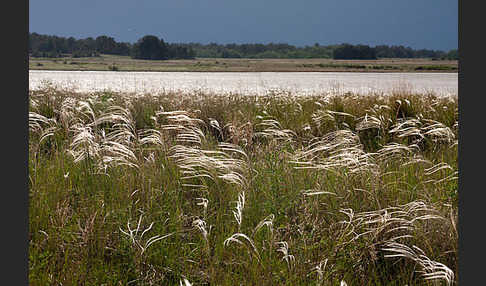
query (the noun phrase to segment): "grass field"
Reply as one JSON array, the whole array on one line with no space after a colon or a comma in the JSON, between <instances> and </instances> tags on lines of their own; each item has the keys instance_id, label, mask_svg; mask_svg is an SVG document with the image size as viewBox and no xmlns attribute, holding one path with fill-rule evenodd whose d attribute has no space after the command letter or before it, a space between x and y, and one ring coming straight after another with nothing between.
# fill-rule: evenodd
<instances>
[{"instance_id":1,"label":"grass field","mask_svg":"<svg viewBox=\"0 0 486 286\"><path fill-rule=\"evenodd\" d=\"M343 60L321 59L239 59L209 58L199 58L192 60L142 60L132 59L127 56L100 55L100 57L80 58L29 58L29 70L88 70L105 71L109 70L128 71L203 71L253 72L316 71L334 71L383 72L458 72L458 62L449 60L413 59L389 59L367 60Z\"/></svg>"},{"instance_id":2,"label":"grass field","mask_svg":"<svg viewBox=\"0 0 486 286\"><path fill-rule=\"evenodd\" d=\"M457 153L458 108L457 99L403 92L386 96L349 94L330 96L298 97L277 92L259 97L194 93L135 96L130 94L108 92L84 94L47 87L29 94L29 285L340 285L450 285L457 281L458 258L457 203L458 169Z\"/></svg>"}]
</instances>

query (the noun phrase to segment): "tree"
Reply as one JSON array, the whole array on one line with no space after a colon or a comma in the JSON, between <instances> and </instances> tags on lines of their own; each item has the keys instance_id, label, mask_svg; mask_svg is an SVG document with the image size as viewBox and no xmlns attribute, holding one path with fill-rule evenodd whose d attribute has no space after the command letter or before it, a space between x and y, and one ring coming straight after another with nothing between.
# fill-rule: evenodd
<instances>
[{"instance_id":1,"label":"tree","mask_svg":"<svg viewBox=\"0 0 486 286\"><path fill-rule=\"evenodd\" d=\"M75 38L71 37L69 37L66 42L67 42L67 51L68 53L72 53L73 49L74 51L76 47L76 42Z\"/></svg>"},{"instance_id":2,"label":"tree","mask_svg":"<svg viewBox=\"0 0 486 286\"><path fill-rule=\"evenodd\" d=\"M163 39L159 40L156 36L150 35L146 35L137 42L134 46L132 56L133 58L140 59L159 60L168 59L168 48Z\"/></svg>"},{"instance_id":3,"label":"tree","mask_svg":"<svg viewBox=\"0 0 486 286\"><path fill-rule=\"evenodd\" d=\"M130 55L131 47L132 46L128 43L121 42L123 43L116 43L116 45L115 49L114 54L127 56Z\"/></svg>"},{"instance_id":4,"label":"tree","mask_svg":"<svg viewBox=\"0 0 486 286\"><path fill-rule=\"evenodd\" d=\"M447 54L443 56L444 59L453 60L458 60L459 58L458 51L457 49L454 49L450 50Z\"/></svg>"},{"instance_id":5,"label":"tree","mask_svg":"<svg viewBox=\"0 0 486 286\"><path fill-rule=\"evenodd\" d=\"M375 49L368 47L370 46L364 45L358 45L354 46L349 44L342 44L342 45L334 50L333 54L333 58L336 59L376 59L376 53Z\"/></svg>"},{"instance_id":6,"label":"tree","mask_svg":"<svg viewBox=\"0 0 486 286\"><path fill-rule=\"evenodd\" d=\"M225 49L222 53L222 58L241 58L241 54L237 51L232 49Z\"/></svg>"},{"instance_id":7,"label":"tree","mask_svg":"<svg viewBox=\"0 0 486 286\"><path fill-rule=\"evenodd\" d=\"M99 53L110 54L115 54L117 45L116 41L111 37L106 36L102 35L104 36L100 36L95 39L96 45L96 49Z\"/></svg>"}]
</instances>

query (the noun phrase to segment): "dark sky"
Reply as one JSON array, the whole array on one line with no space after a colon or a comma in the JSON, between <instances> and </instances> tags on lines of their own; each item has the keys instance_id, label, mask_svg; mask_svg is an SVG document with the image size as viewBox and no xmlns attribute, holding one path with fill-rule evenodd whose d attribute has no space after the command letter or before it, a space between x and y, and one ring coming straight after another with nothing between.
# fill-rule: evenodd
<instances>
[{"instance_id":1,"label":"dark sky","mask_svg":"<svg viewBox=\"0 0 486 286\"><path fill-rule=\"evenodd\" d=\"M286 43L299 46L312 45L317 42L322 45L338 44L342 43L376 45L403 45L418 49L450 50L458 47L458 0L261 0L75 0L30 0L29 32L78 38L95 37L102 35L114 37L116 41L135 42L144 35L151 34L163 38L165 42L234 43Z\"/></svg>"}]
</instances>

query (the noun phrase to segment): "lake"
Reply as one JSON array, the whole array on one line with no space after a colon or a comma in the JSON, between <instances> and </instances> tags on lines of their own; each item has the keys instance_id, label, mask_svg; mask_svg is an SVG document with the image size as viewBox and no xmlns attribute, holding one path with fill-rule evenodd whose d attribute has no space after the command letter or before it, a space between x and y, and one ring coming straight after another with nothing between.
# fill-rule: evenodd
<instances>
[{"instance_id":1,"label":"lake","mask_svg":"<svg viewBox=\"0 0 486 286\"><path fill-rule=\"evenodd\" d=\"M375 92L388 93L397 90L406 90L415 92L426 93L432 92L438 95L449 95L458 96L458 73L375 73L343 72L132 72L110 71L51 71L29 70L29 89L37 89L47 81L57 86L73 89L82 92L87 92L108 90L135 93L157 93L167 91L179 91L186 92L197 91L223 93L258 94L264 94L277 90L284 90L296 95L307 95L329 93L355 92L366 94Z\"/></svg>"}]
</instances>

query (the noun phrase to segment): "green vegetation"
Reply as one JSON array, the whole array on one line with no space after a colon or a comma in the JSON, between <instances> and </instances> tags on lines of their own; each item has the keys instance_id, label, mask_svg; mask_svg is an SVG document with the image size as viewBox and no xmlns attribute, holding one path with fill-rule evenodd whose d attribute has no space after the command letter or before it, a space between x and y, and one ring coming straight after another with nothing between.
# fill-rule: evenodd
<instances>
[{"instance_id":1,"label":"green vegetation","mask_svg":"<svg viewBox=\"0 0 486 286\"><path fill-rule=\"evenodd\" d=\"M194 51L190 48L184 47L179 46L181 45L167 45L163 40L151 35L147 35L141 39L133 46L132 51L132 57L136 59L156 60L179 59L193 59L195 55Z\"/></svg>"},{"instance_id":2,"label":"green vegetation","mask_svg":"<svg viewBox=\"0 0 486 286\"><path fill-rule=\"evenodd\" d=\"M204 58L177 60L150 60L134 59L128 56L108 55L102 54L97 57L90 57L78 58L66 57L61 60L50 58L29 58L29 70L91 70L102 71L111 70L110 66L115 66L121 71L160 71L169 72L182 71L186 72L196 71L241 72L268 72L329 71L387 72L457 72L458 65L457 61L438 61L430 59L389 59L367 60L343 60L321 59L252 59Z\"/></svg>"},{"instance_id":3,"label":"green vegetation","mask_svg":"<svg viewBox=\"0 0 486 286\"><path fill-rule=\"evenodd\" d=\"M343 280L349 285L431 285L457 283L458 255L457 249L458 173L457 151L458 109L457 98L437 97L432 94L413 94L403 91L390 95L363 96L355 94L306 97L297 97L276 91L259 97L195 93L189 94L172 93L139 95L109 92L81 94L48 86L29 94L29 282L33 285L179 285L186 282L197 285L337 285Z\"/></svg>"},{"instance_id":4,"label":"green vegetation","mask_svg":"<svg viewBox=\"0 0 486 286\"><path fill-rule=\"evenodd\" d=\"M261 59L265 58L280 59L330 58L341 59L364 59L387 58L430 58L448 60L457 60L457 50L452 50L448 52L424 49L416 50L409 47L399 46L378 45L372 48L366 45L353 45L345 43L334 45L321 45L317 43L311 46L298 47L284 43L276 43L260 44L256 43L240 44L223 44L211 43L207 44L193 43L167 43L153 35L147 35L141 38L135 43L116 42L112 37L100 36L95 39L89 37L85 39L78 39L29 33L29 52L32 57L62 57L68 54L74 57L95 57L103 54L131 56L140 59L178 59L205 58L246 58Z\"/></svg>"},{"instance_id":5,"label":"green vegetation","mask_svg":"<svg viewBox=\"0 0 486 286\"><path fill-rule=\"evenodd\" d=\"M457 70L457 67L446 66L442 65L430 65L426 66L419 66L415 67L415 69L416 71L425 70L445 71L450 70Z\"/></svg>"},{"instance_id":6,"label":"green vegetation","mask_svg":"<svg viewBox=\"0 0 486 286\"><path fill-rule=\"evenodd\" d=\"M370 46L364 45L358 45L354 46L349 44L344 44L339 47L333 50L333 58L336 59L377 59L375 49L368 47Z\"/></svg>"},{"instance_id":7,"label":"green vegetation","mask_svg":"<svg viewBox=\"0 0 486 286\"><path fill-rule=\"evenodd\" d=\"M139 59L161 60L162 59L189 59L194 58L194 52L191 48L183 47L178 44L166 44L163 40L151 35L144 36L136 44L115 42L114 38L106 36L100 36L95 39L89 37L85 39L75 39L71 37L67 38L47 35L42 35L35 33L29 33L29 54L33 57L37 57L54 58L70 56L75 58L86 57L98 57L102 54L112 55L129 56Z\"/></svg>"},{"instance_id":8,"label":"green vegetation","mask_svg":"<svg viewBox=\"0 0 486 286\"><path fill-rule=\"evenodd\" d=\"M456 49L452 49L454 50L450 50L446 55L442 57L444 59L453 60L457 60L459 59L458 50Z\"/></svg>"}]
</instances>

